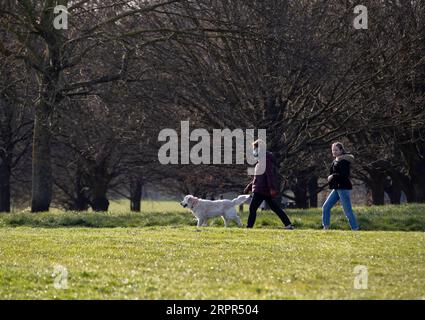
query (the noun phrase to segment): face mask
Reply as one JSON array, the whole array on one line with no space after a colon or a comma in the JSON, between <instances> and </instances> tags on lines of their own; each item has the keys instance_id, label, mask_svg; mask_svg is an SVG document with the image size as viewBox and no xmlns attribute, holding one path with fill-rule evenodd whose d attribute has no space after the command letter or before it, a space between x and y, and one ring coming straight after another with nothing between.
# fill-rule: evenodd
<instances>
[{"instance_id":1,"label":"face mask","mask_svg":"<svg viewBox=\"0 0 425 320\"><path fill-rule=\"evenodd\" d=\"M254 157L258 157L258 149L256 148L254 149L253 150L253 155Z\"/></svg>"}]
</instances>

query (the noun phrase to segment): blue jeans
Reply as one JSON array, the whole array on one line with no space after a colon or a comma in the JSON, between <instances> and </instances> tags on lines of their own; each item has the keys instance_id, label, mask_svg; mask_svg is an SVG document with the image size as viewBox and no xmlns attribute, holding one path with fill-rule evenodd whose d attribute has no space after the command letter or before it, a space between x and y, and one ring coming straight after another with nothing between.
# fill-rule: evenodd
<instances>
[{"instance_id":1,"label":"blue jeans","mask_svg":"<svg viewBox=\"0 0 425 320\"><path fill-rule=\"evenodd\" d=\"M334 189L329 195L324 203L322 208L323 212L322 221L323 226L327 228L330 226L330 221L331 209L340 199L343 209L343 210L348 219L350 226L352 230L358 230L358 225L354 214L352 208L350 197L350 190L346 189Z\"/></svg>"}]
</instances>

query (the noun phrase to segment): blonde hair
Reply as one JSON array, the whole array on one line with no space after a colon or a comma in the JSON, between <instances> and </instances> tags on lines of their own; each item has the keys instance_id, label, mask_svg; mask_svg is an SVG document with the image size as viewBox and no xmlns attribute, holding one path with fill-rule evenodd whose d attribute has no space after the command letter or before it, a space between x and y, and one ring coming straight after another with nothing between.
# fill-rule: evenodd
<instances>
[{"instance_id":1,"label":"blonde hair","mask_svg":"<svg viewBox=\"0 0 425 320\"><path fill-rule=\"evenodd\" d=\"M347 151L344 146L343 143L339 142L335 142L331 145L334 146L338 147L341 151L342 149L342 153L344 154L348 154L351 153Z\"/></svg>"},{"instance_id":2,"label":"blonde hair","mask_svg":"<svg viewBox=\"0 0 425 320\"><path fill-rule=\"evenodd\" d=\"M259 139L255 140L252 144L252 145L254 148L258 148L259 144L261 144L266 145L265 141L261 139Z\"/></svg>"}]
</instances>

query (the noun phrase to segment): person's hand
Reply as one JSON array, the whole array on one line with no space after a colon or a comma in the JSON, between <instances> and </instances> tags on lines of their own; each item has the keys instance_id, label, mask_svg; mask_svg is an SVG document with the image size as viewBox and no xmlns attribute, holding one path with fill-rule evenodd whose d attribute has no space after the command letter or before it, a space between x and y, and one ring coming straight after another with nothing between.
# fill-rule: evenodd
<instances>
[{"instance_id":1,"label":"person's hand","mask_svg":"<svg viewBox=\"0 0 425 320\"><path fill-rule=\"evenodd\" d=\"M244 192L244 194L248 194L251 193L252 187L252 183L250 183L245 187Z\"/></svg>"},{"instance_id":2,"label":"person's hand","mask_svg":"<svg viewBox=\"0 0 425 320\"><path fill-rule=\"evenodd\" d=\"M272 198L276 197L278 193L276 190L272 189L270 189L270 194Z\"/></svg>"},{"instance_id":3,"label":"person's hand","mask_svg":"<svg viewBox=\"0 0 425 320\"><path fill-rule=\"evenodd\" d=\"M327 179L329 183L333 178L333 175L329 175Z\"/></svg>"}]
</instances>

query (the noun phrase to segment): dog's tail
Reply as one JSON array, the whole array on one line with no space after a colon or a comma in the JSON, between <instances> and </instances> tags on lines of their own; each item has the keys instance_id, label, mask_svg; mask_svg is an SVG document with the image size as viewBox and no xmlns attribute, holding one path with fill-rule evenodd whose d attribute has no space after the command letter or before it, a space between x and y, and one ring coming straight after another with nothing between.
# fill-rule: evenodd
<instances>
[{"instance_id":1,"label":"dog's tail","mask_svg":"<svg viewBox=\"0 0 425 320\"><path fill-rule=\"evenodd\" d=\"M250 197L250 195L239 195L238 197L232 200L231 200L233 205L236 206L241 204L247 201Z\"/></svg>"}]
</instances>

